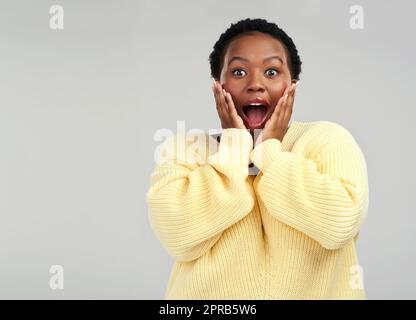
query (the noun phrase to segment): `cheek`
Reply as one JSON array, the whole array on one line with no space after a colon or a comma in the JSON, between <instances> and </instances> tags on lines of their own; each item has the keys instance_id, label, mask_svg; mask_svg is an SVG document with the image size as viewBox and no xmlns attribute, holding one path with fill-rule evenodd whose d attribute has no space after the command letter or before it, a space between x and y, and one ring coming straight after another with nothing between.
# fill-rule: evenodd
<instances>
[{"instance_id":1,"label":"cheek","mask_svg":"<svg viewBox=\"0 0 416 320\"><path fill-rule=\"evenodd\" d=\"M273 107L277 105L278 102L283 95L285 88L278 88L280 89L275 89L271 95L271 99Z\"/></svg>"},{"instance_id":2,"label":"cheek","mask_svg":"<svg viewBox=\"0 0 416 320\"><path fill-rule=\"evenodd\" d=\"M231 94L234 94L233 89L231 86L226 83L221 86L225 89L225 90Z\"/></svg>"},{"instance_id":3,"label":"cheek","mask_svg":"<svg viewBox=\"0 0 416 320\"><path fill-rule=\"evenodd\" d=\"M286 83L283 82L281 83L275 87L272 93L272 98L274 103L277 104L279 99L282 97L286 89L289 85L290 84Z\"/></svg>"},{"instance_id":4,"label":"cheek","mask_svg":"<svg viewBox=\"0 0 416 320\"><path fill-rule=\"evenodd\" d=\"M281 97L284 93L284 92L289 85L288 83L281 83L278 88L277 93L278 91L278 96Z\"/></svg>"},{"instance_id":5,"label":"cheek","mask_svg":"<svg viewBox=\"0 0 416 320\"><path fill-rule=\"evenodd\" d=\"M237 94L237 90L234 88L233 90L233 87L227 86L226 84L224 85L223 86L223 87L225 90L226 91L231 94L231 95L233 99L234 103L236 103L236 101L238 98Z\"/></svg>"}]
</instances>

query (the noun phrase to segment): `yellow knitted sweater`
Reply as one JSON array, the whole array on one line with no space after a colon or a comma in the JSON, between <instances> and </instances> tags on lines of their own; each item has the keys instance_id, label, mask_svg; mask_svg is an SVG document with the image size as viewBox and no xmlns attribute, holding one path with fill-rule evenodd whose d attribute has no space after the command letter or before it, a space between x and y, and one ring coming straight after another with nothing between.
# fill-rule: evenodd
<instances>
[{"instance_id":1,"label":"yellow knitted sweater","mask_svg":"<svg viewBox=\"0 0 416 320\"><path fill-rule=\"evenodd\" d=\"M282 142L277 139L268 139L253 147L253 140L248 130L232 128L222 130L220 142L205 133L188 140L181 134L172 135L161 145L161 155L150 178L150 187L146 195L150 224L157 237L175 261L165 293L165 299L366 299L361 268L358 261L356 245L360 227L367 214L369 198L366 160L355 139L343 126L331 121L300 122L292 121ZM249 175L248 167L251 162L261 171L256 175Z\"/></svg>"}]
</instances>

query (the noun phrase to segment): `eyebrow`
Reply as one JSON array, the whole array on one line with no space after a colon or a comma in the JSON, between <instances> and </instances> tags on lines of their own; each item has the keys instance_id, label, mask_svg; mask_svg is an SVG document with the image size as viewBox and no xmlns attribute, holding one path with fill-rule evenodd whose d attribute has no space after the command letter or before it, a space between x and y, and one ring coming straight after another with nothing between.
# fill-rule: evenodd
<instances>
[{"instance_id":1,"label":"eyebrow","mask_svg":"<svg viewBox=\"0 0 416 320\"><path fill-rule=\"evenodd\" d=\"M235 60L241 60L249 62L249 60L240 56L235 56L233 57L229 60L229 61L228 65ZM274 59L278 59L282 64L284 64L283 59L281 57L277 56L273 56L266 58L262 61L264 62L268 60Z\"/></svg>"}]
</instances>

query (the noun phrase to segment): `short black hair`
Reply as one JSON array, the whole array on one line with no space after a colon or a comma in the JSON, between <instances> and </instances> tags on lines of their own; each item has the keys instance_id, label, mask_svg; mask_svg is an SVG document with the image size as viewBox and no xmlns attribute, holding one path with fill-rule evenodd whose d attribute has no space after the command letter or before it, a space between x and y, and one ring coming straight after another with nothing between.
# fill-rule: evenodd
<instances>
[{"instance_id":1,"label":"short black hair","mask_svg":"<svg viewBox=\"0 0 416 320\"><path fill-rule=\"evenodd\" d=\"M260 18L253 19L247 18L248 19L241 20L236 23L232 23L230 27L223 33L214 45L213 50L209 56L209 60L211 71L211 77L217 80L220 78L222 64L226 49L231 40L237 36L243 34L251 34L257 32L268 34L280 41L286 47L288 55L288 64L292 79L299 80L299 75L301 72L301 65L302 63L298 54L297 48L291 38L276 24Z\"/></svg>"}]
</instances>

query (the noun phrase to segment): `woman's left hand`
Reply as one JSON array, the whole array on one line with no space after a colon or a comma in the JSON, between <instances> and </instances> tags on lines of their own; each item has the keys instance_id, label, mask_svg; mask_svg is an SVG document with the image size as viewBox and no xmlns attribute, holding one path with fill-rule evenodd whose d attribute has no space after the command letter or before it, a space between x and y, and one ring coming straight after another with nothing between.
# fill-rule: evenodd
<instances>
[{"instance_id":1,"label":"woman's left hand","mask_svg":"<svg viewBox=\"0 0 416 320\"><path fill-rule=\"evenodd\" d=\"M299 81L287 87L284 93L278 102L271 116L266 123L264 127L261 131L255 143L257 145L262 142L268 139L275 138L282 142L283 138L287 131L289 122L291 118L293 107L294 99L296 88L299 82Z\"/></svg>"}]
</instances>

